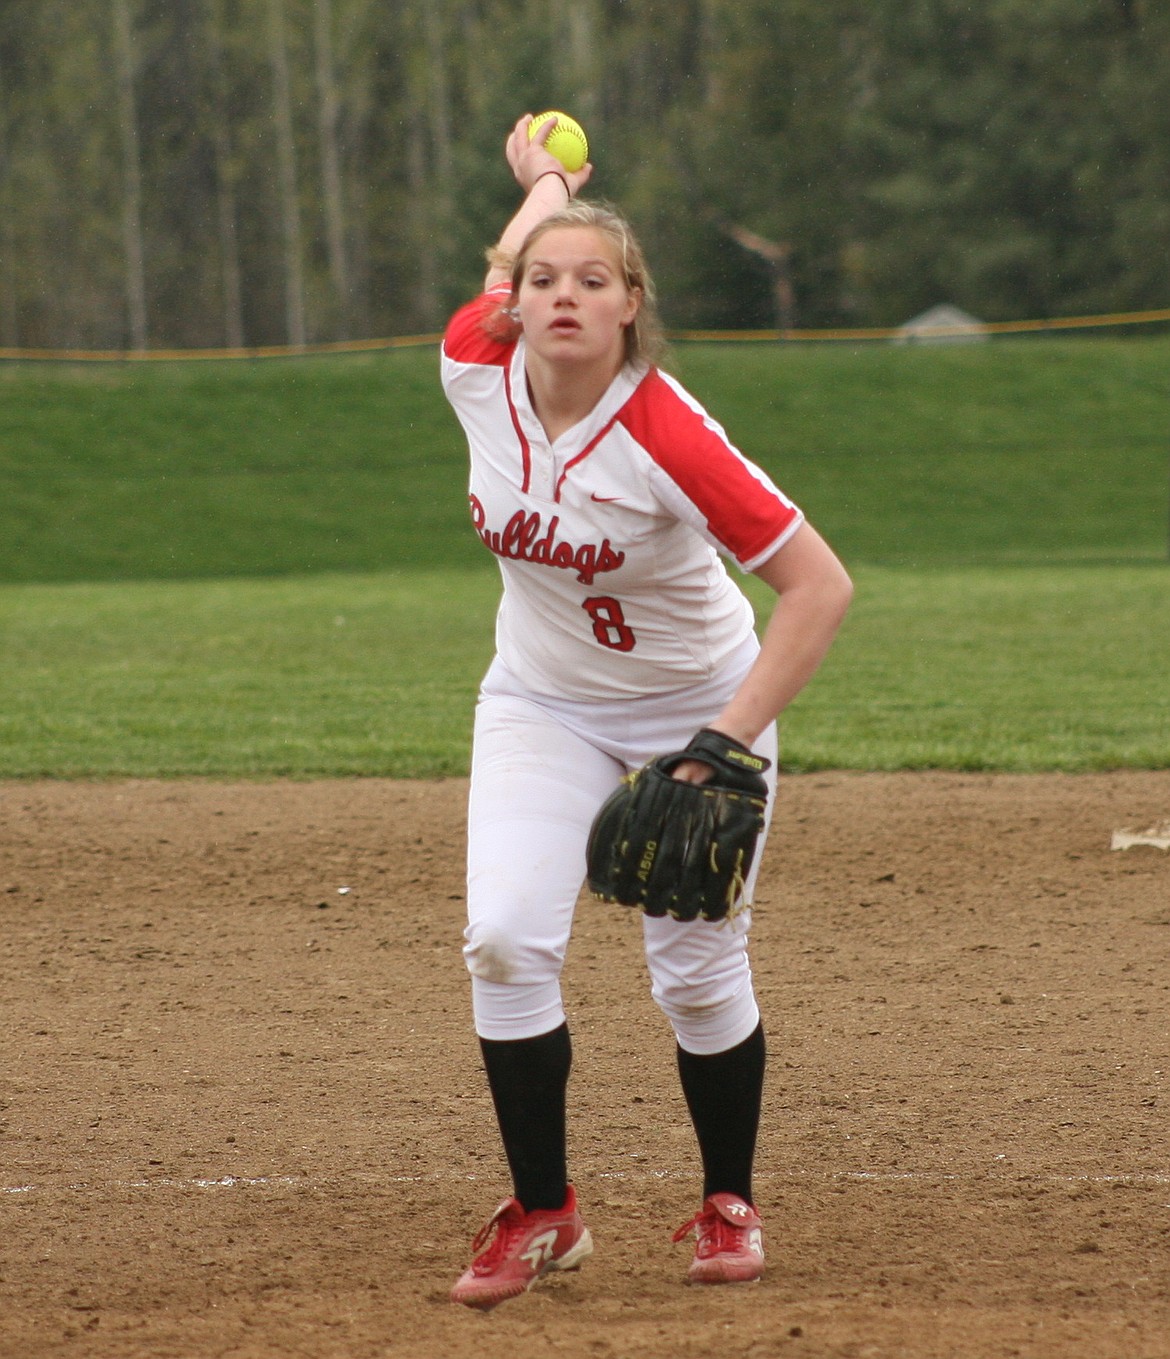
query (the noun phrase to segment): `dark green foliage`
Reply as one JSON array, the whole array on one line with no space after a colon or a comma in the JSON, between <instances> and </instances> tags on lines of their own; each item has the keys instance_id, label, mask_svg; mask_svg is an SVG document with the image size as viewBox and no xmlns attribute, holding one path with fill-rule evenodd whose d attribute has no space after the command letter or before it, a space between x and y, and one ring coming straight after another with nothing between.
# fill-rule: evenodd
<instances>
[{"instance_id":1,"label":"dark green foliage","mask_svg":"<svg viewBox=\"0 0 1170 1359\"><path fill-rule=\"evenodd\" d=\"M765 327L777 321L769 269L730 234L742 227L786 249L797 327L895 325L935 302L953 302L988 320L1165 308L1170 292L1170 8L1142 0L692 0L633 4L594 0L399 0L280 0L292 105L286 127L276 111L269 0L128 0L141 200L137 213L127 186L124 122L119 122L110 0L8 0L0 9L0 346L120 348L128 344L129 240L136 222L143 248L149 342L153 347L283 343L290 339L289 290L302 293L309 341L432 332L481 277L482 256L518 200L500 150L512 121L521 111L563 106L586 123L597 170L589 193L619 202L645 235L672 326ZM337 117L328 123L320 31L327 32ZM277 124L294 149L293 184L280 186ZM300 248L284 247L295 214Z\"/></svg>"}]
</instances>

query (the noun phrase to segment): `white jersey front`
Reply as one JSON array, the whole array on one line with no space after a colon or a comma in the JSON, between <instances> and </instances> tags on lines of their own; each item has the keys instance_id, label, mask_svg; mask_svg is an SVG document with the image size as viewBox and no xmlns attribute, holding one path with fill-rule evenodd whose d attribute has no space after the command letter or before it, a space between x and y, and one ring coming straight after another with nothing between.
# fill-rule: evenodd
<instances>
[{"instance_id":1,"label":"white jersey front","mask_svg":"<svg viewBox=\"0 0 1170 1359\"><path fill-rule=\"evenodd\" d=\"M717 555L722 552L749 572L767 561L798 527L803 516L762 471L731 445L723 431L678 383L658 370L622 370L589 416L550 444L530 402L524 367L524 342L492 339L483 323L502 303L498 290L462 307L448 326L442 353L442 384L468 438L471 464L469 494L473 526L499 563L505 588L497 619L496 644L500 659L524 686L536 693L582 700L601 700L675 691L710 678L750 633L755 622L748 602Z\"/></svg>"}]
</instances>

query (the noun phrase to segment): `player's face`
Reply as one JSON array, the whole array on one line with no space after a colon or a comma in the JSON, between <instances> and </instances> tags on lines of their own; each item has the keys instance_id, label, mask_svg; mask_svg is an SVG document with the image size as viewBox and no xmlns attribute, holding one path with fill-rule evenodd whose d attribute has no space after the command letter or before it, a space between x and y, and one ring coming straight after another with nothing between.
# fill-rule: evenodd
<instances>
[{"instance_id":1,"label":"player's face","mask_svg":"<svg viewBox=\"0 0 1170 1359\"><path fill-rule=\"evenodd\" d=\"M517 305L528 349L540 357L554 362L589 363L607 360L620 367L625 351L625 329L635 318L641 297L628 289L616 249L606 236L590 227L566 227L551 229L537 241L522 277Z\"/></svg>"}]
</instances>

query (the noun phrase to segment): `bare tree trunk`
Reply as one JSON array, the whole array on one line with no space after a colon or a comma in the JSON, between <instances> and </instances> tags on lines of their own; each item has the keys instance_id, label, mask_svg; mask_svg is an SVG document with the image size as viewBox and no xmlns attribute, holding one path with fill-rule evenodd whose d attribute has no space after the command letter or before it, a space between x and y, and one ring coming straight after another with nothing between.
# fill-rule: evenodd
<instances>
[{"instance_id":1,"label":"bare tree trunk","mask_svg":"<svg viewBox=\"0 0 1170 1359\"><path fill-rule=\"evenodd\" d=\"M795 327L795 295L790 272L792 249L791 243L774 242L742 226L727 222L719 222L720 228L746 250L760 258L768 268L772 284L773 304L777 327L782 338Z\"/></svg>"},{"instance_id":2,"label":"bare tree trunk","mask_svg":"<svg viewBox=\"0 0 1170 1359\"><path fill-rule=\"evenodd\" d=\"M123 157L123 231L126 297L132 348L146 350L148 339L145 286L140 149L134 96L135 54L129 0L112 0L119 120Z\"/></svg>"},{"instance_id":3,"label":"bare tree trunk","mask_svg":"<svg viewBox=\"0 0 1170 1359\"><path fill-rule=\"evenodd\" d=\"M212 98L211 127L216 183L217 221L220 252L223 317L225 343L231 348L243 348L244 342L242 284L237 226L236 176L232 161L232 146L229 105L224 65L222 0L209 0L205 15Z\"/></svg>"},{"instance_id":4,"label":"bare tree trunk","mask_svg":"<svg viewBox=\"0 0 1170 1359\"><path fill-rule=\"evenodd\" d=\"M434 192L424 152L423 119L416 106L409 114L411 126L407 139L407 168L409 188L408 219L414 244L413 292L416 323L425 328L435 325L440 310L438 284L439 269L434 224Z\"/></svg>"},{"instance_id":5,"label":"bare tree trunk","mask_svg":"<svg viewBox=\"0 0 1170 1359\"><path fill-rule=\"evenodd\" d=\"M333 56L331 0L314 0L314 20L316 71L327 246L330 272L337 303L337 337L344 340L350 338L351 308L347 245L347 233L338 141L339 103Z\"/></svg>"},{"instance_id":6,"label":"bare tree trunk","mask_svg":"<svg viewBox=\"0 0 1170 1359\"><path fill-rule=\"evenodd\" d=\"M331 0L334 22L332 37L333 70L339 90L338 143L351 156L350 173L341 180L347 289L348 321L351 335L371 334L371 241L374 228L373 187L366 158L374 110L380 101L376 88L376 74L383 60L379 51L380 26L388 19L397 24L397 18L381 0Z\"/></svg>"},{"instance_id":7,"label":"bare tree trunk","mask_svg":"<svg viewBox=\"0 0 1170 1359\"><path fill-rule=\"evenodd\" d=\"M18 305L16 282L16 220L11 183L11 116L8 112L5 85L5 72L0 65L0 346L14 350L19 344Z\"/></svg>"},{"instance_id":8,"label":"bare tree trunk","mask_svg":"<svg viewBox=\"0 0 1170 1359\"><path fill-rule=\"evenodd\" d=\"M0 247L0 330L0 346L11 349L18 347L19 338L15 227L15 217L9 183L8 160L6 154L0 166Z\"/></svg>"},{"instance_id":9,"label":"bare tree trunk","mask_svg":"<svg viewBox=\"0 0 1170 1359\"><path fill-rule=\"evenodd\" d=\"M715 0L701 0L699 15L700 47L703 57L700 78L699 104L706 110L714 104L720 92L720 64L717 57L720 51L717 5Z\"/></svg>"},{"instance_id":10,"label":"bare tree trunk","mask_svg":"<svg viewBox=\"0 0 1170 1359\"><path fill-rule=\"evenodd\" d=\"M439 325L443 308L441 295L442 249L452 211L453 164L447 55L440 8L424 0L415 17L421 19L420 44L413 50L409 68L409 113L411 128L407 144L407 168L410 191L410 224L415 247L415 306L418 324L429 328Z\"/></svg>"},{"instance_id":11,"label":"bare tree trunk","mask_svg":"<svg viewBox=\"0 0 1170 1359\"><path fill-rule=\"evenodd\" d=\"M599 54L602 48L598 32L598 18L594 0L554 0L549 11L554 33L565 35L563 42L557 42L557 48L561 50L564 69L560 74L566 81L567 98L565 110L582 121L587 131L597 112Z\"/></svg>"},{"instance_id":12,"label":"bare tree trunk","mask_svg":"<svg viewBox=\"0 0 1170 1359\"><path fill-rule=\"evenodd\" d=\"M432 146L434 151L437 182L444 208L448 207L453 185L453 162L447 51L441 24L441 6L424 2L423 10L429 78L427 107Z\"/></svg>"},{"instance_id":13,"label":"bare tree trunk","mask_svg":"<svg viewBox=\"0 0 1170 1359\"><path fill-rule=\"evenodd\" d=\"M285 264L286 330L289 344L300 347L306 343L306 334L300 216L289 68L285 33L283 0L268 0L269 55L274 85L274 108L281 214Z\"/></svg>"}]
</instances>

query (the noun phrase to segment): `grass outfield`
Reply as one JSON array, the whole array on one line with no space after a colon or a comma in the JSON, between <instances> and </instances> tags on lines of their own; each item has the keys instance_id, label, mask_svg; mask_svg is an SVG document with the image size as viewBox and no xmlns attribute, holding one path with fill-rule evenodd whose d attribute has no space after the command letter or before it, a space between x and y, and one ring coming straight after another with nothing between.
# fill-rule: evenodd
<instances>
[{"instance_id":1,"label":"grass outfield","mask_svg":"<svg viewBox=\"0 0 1170 1359\"><path fill-rule=\"evenodd\" d=\"M489 658L498 576L492 568L236 581L0 586L0 776L440 776L466 773L474 688ZM783 762L786 768L1065 770L1170 766L1170 571L1160 566L893 569L857 567L858 598L823 672L782 721Z\"/></svg>"},{"instance_id":2,"label":"grass outfield","mask_svg":"<svg viewBox=\"0 0 1170 1359\"><path fill-rule=\"evenodd\" d=\"M436 352L430 348L320 359L70 367L16 365L0 368L0 582L195 578L474 567L483 551L467 527L464 441L438 389ZM671 366L727 427L733 439L797 499L849 564L924 565L1164 561L1167 551L1167 412L1170 395L1170 337L1119 339L1032 339L953 347L721 345L679 345Z\"/></svg>"},{"instance_id":3,"label":"grass outfield","mask_svg":"<svg viewBox=\"0 0 1170 1359\"><path fill-rule=\"evenodd\" d=\"M438 390L434 349L320 359L70 367L17 365L0 368L0 776L437 776L466 772L474 688L488 660L498 578L466 520L464 441ZM858 579L858 599L826 667L782 723L788 768L1094 769L1125 766L1170 767L1170 571L1166 567L1170 337L1036 339L954 347L680 345L671 366L827 535Z\"/></svg>"}]
</instances>

